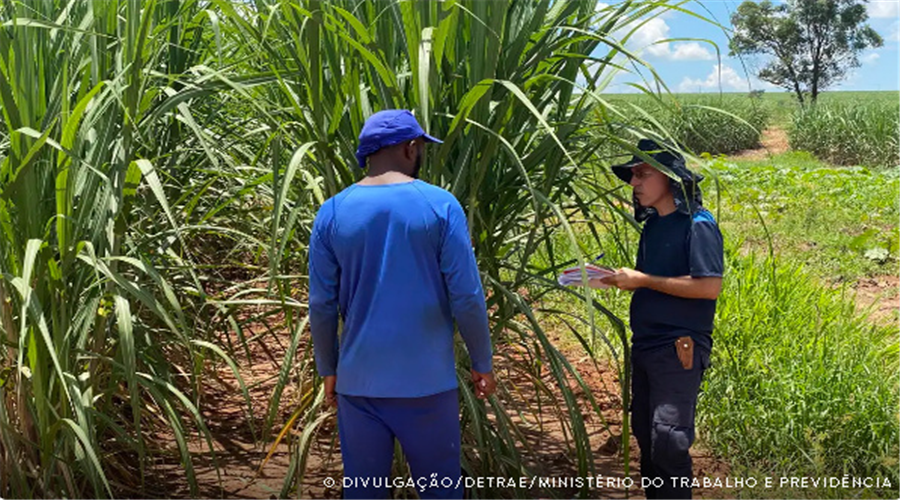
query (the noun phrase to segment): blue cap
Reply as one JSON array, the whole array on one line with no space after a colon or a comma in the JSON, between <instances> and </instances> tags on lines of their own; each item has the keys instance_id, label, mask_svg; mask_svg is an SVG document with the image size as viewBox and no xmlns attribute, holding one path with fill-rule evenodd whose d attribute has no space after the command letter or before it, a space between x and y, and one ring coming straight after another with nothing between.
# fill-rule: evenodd
<instances>
[{"instance_id":1,"label":"blue cap","mask_svg":"<svg viewBox=\"0 0 900 500\"><path fill-rule=\"evenodd\" d=\"M407 110L396 110L392 109L378 112L369 117L366 121L359 136L359 144L356 154L357 161L360 168L365 168L367 157L383 148L413 140L423 136L425 141L439 144L443 142L425 133L411 112Z\"/></svg>"}]
</instances>

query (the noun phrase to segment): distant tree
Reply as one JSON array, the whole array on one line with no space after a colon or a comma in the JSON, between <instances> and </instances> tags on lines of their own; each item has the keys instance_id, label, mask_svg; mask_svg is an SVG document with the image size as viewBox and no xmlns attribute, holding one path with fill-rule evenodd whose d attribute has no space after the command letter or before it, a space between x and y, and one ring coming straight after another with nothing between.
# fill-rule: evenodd
<instances>
[{"instance_id":1,"label":"distant tree","mask_svg":"<svg viewBox=\"0 0 900 500\"><path fill-rule=\"evenodd\" d=\"M730 44L731 55L768 55L773 57L757 74L760 79L794 92L802 104L806 94L815 103L820 91L843 79L849 69L859 66L858 52L870 47L880 47L883 43L882 37L866 23L868 17L864 0L790 0L784 4L774 5L768 0L759 3L747 0L740 5L731 19L735 31Z\"/></svg>"}]
</instances>

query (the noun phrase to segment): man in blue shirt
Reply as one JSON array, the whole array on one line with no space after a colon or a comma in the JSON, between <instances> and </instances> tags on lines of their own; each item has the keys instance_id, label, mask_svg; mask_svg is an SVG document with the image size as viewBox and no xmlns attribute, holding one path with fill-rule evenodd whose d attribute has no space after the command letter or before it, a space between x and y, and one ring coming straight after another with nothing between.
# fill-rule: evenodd
<instances>
[{"instance_id":1,"label":"man in blue shirt","mask_svg":"<svg viewBox=\"0 0 900 500\"><path fill-rule=\"evenodd\" d=\"M419 491L421 498L462 498L460 458L460 427L454 347L454 319L469 352L476 396L483 399L493 393L496 386L492 373L492 349L484 295L463 209L451 193L417 179L425 144L442 142L426 134L409 110L384 110L369 117L360 134L357 158L360 168L370 167L366 177L325 202L315 218L309 249L310 296L309 313L317 370L324 379L326 399L336 406L346 486L344 498L387 498L395 438L400 442L414 478L425 478ZM431 487L434 473L439 487ZM344 323L338 338L339 318Z\"/></svg>"},{"instance_id":2,"label":"man in blue shirt","mask_svg":"<svg viewBox=\"0 0 900 500\"><path fill-rule=\"evenodd\" d=\"M639 244L636 269L620 269L617 274L600 281L625 290L633 290L630 317L632 332L632 426L641 451L641 469L647 498L691 498L692 464L689 449L694 439L695 408L703 372L709 365L716 300L721 290L724 264L722 235L711 213L703 208L699 183L703 177L688 170L681 155L667 151L651 140L641 140L637 148L669 171L668 175L638 155L624 165L613 166L613 173L632 186L636 220L644 223Z\"/></svg>"}]
</instances>

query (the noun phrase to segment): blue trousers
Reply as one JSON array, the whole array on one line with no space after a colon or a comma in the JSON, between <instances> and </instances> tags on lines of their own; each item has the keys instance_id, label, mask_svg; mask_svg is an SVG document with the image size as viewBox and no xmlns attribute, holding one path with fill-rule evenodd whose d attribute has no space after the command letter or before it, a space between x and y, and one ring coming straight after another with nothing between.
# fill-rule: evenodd
<instances>
[{"instance_id":1,"label":"blue trousers","mask_svg":"<svg viewBox=\"0 0 900 500\"><path fill-rule=\"evenodd\" d=\"M460 455L460 427L458 389L448 391L420 398L373 398L338 395L338 424L344 470L344 498L389 498L391 471L394 453L394 438L398 440L409 463L413 479L426 486L424 490L417 487L420 498L462 498ZM452 487L440 486L442 479L446 486L452 478ZM435 479L439 487L433 487Z\"/></svg>"},{"instance_id":2,"label":"blue trousers","mask_svg":"<svg viewBox=\"0 0 900 500\"><path fill-rule=\"evenodd\" d=\"M665 498L672 499L691 498L692 460L689 451L695 437L695 410L700 386L705 369L709 366L709 354L697 345L694 349L693 365L690 370L685 370L679 360L674 344L648 351L632 351L632 428L641 452L640 468L642 477L646 480L656 480L656 485L644 488L647 499Z\"/></svg>"}]
</instances>

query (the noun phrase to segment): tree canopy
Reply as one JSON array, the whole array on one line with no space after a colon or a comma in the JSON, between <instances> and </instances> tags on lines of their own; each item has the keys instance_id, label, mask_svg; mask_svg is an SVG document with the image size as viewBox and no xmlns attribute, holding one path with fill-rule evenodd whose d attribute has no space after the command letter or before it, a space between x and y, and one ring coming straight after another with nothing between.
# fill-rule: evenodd
<instances>
[{"instance_id":1,"label":"tree canopy","mask_svg":"<svg viewBox=\"0 0 900 500\"><path fill-rule=\"evenodd\" d=\"M807 96L814 102L822 90L843 79L851 68L859 66L858 53L866 48L879 47L884 43L882 37L866 23L868 16L864 0L790 0L784 4L775 5L768 0L759 3L747 0L740 5L731 19L735 31L730 44L731 55L767 55L772 57L757 75L760 79L794 92L802 104Z\"/></svg>"}]
</instances>

